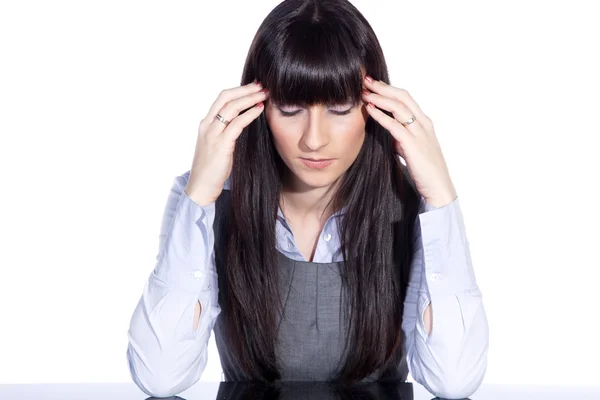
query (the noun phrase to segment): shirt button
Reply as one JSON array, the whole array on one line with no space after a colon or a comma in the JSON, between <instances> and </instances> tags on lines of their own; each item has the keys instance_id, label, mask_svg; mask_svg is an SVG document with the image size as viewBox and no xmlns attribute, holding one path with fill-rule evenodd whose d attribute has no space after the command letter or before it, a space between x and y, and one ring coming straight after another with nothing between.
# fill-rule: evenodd
<instances>
[{"instance_id":1,"label":"shirt button","mask_svg":"<svg viewBox=\"0 0 600 400\"><path fill-rule=\"evenodd\" d=\"M331 234L327 233L324 237L325 241L330 241L331 237L332 237Z\"/></svg>"},{"instance_id":2,"label":"shirt button","mask_svg":"<svg viewBox=\"0 0 600 400\"><path fill-rule=\"evenodd\" d=\"M193 275L195 279L201 279L204 275L201 271L197 270L195 271L194 271Z\"/></svg>"}]
</instances>

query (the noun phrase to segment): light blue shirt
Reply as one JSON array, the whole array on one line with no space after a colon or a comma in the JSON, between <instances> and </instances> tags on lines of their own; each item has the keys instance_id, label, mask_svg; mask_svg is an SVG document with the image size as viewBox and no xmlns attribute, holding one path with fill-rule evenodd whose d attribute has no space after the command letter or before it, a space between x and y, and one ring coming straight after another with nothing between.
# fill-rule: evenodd
<instances>
[{"instance_id":1,"label":"light blue shirt","mask_svg":"<svg viewBox=\"0 0 600 400\"><path fill-rule=\"evenodd\" d=\"M157 262L145 285L140 299L132 315L128 332L127 360L132 379L142 391L150 396L167 397L181 393L199 380L207 364L208 342L219 312L217 276L214 254L214 232L215 202L202 207L190 199L184 191L191 171L187 171L174 179L162 218ZM486 370L489 341L489 328L480 290L476 282L463 218L458 199L440 208L428 205L421 196L421 211L415 227L416 245L404 307L402 328L406 335L407 362L411 376L436 397L459 398L471 396L482 382ZM338 219L343 217L344 208L328 219L319 237L313 261L318 263L342 261L337 226ZM291 259L306 261L300 252L283 214L279 208L276 225L277 249ZM433 328L429 336L425 329L423 314L429 303L432 307ZM199 300L202 307L198 328L193 330L195 306ZM229 179L223 188L229 191Z\"/></svg>"}]
</instances>

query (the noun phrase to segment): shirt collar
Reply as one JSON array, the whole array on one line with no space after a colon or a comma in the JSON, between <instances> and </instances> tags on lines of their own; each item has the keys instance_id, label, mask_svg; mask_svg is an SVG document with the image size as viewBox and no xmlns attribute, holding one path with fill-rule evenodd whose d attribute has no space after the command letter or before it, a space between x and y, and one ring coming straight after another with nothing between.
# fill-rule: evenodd
<instances>
[{"instance_id":1,"label":"shirt collar","mask_svg":"<svg viewBox=\"0 0 600 400\"><path fill-rule=\"evenodd\" d=\"M344 207L333 214L330 218L337 218L342 216L346 214L348 206L344 206ZM287 222L283 213L280 206L278 206L278 210L277 215L278 219L283 223L287 225Z\"/></svg>"}]
</instances>

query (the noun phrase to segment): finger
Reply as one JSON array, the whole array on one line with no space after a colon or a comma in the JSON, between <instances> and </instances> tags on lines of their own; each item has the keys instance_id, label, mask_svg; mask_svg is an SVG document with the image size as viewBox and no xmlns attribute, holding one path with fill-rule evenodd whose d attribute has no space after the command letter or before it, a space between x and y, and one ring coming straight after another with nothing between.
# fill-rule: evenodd
<instances>
[{"instance_id":1,"label":"finger","mask_svg":"<svg viewBox=\"0 0 600 400\"><path fill-rule=\"evenodd\" d=\"M394 88L398 90L396 99L397 99L406 105L411 111L413 115L415 115L416 119L420 121L421 125L427 128L432 124L431 120L422 110L418 104L410 94L406 90Z\"/></svg>"},{"instance_id":2,"label":"finger","mask_svg":"<svg viewBox=\"0 0 600 400\"><path fill-rule=\"evenodd\" d=\"M381 81L373 79L373 82L370 82L364 78L365 87L371 91L390 98L396 99L406 105L412 114L409 118L414 115L418 121L422 121L423 125L431 124L431 119L426 115L424 113L418 104L409 93L406 89L398 88Z\"/></svg>"},{"instance_id":3,"label":"finger","mask_svg":"<svg viewBox=\"0 0 600 400\"><path fill-rule=\"evenodd\" d=\"M244 111L254 106L259 102L266 100L268 98L269 92L265 89L261 89L263 90L257 92L240 97L232 100L226 103L223 108L219 112L219 114L228 120L232 120L239 115Z\"/></svg>"},{"instance_id":4,"label":"finger","mask_svg":"<svg viewBox=\"0 0 600 400\"><path fill-rule=\"evenodd\" d=\"M366 94L363 90L363 99L382 109L386 110L392 113L395 119L399 122L405 122L411 119L414 115L407 106L398 100L375 93L370 93ZM418 118L413 122L405 126L409 131L416 135L420 135L425 133L424 127L420 123Z\"/></svg>"},{"instance_id":5,"label":"finger","mask_svg":"<svg viewBox=\"0 0 600 400\"><path fill-rule=\"evenodd\" d=\"M372 103L368 103L366 108L369 114L381 125L390 132L395 139L402 142L408 134L408 130L404 127L395 119L389 116L382 111L376 108Z\"/></svg>"},{"instance_id":6,"label":"finger","mask_svg":"<svg viewBox=\"0 0 600 400\"><path fill-rule=\"evenodd\" d=\"M250 109L258 103L264 101L268 97L268 93L265 92L261 91L244 96L240 98L237 98L225 104L225 106L218 112L221 116L231 123L244 111ZM214 118L208 130L212 133L220 134L227 127L224 123L218 119Z\"/></svg>"},{"instance_id":7,"label":"finger","mask_svg":"<svg viewBox=\"0 0 600 400\"><path fill-rule=\"evenodd\" d=\"M264 110L264 102L261 101L253 107L252 107L247 111L234 119L227 127L223 133L223 139L230 141L235 141L240 135L245 127L247 126L261 114Z\"/></svg>"},{"instance_id":8,"label":"finger","mask_svg":"<svg viewBox=\"0 0 600 400\"><path fill-rule=\"evenodd\" d=\"M254 93L260 91L263 87L254 82L251 83L246 85L233 88L226 89L220 92L217 98L212 105L207 114L205 119L208 121L212 121L215 119L216 115L224 106L228 102L234 99Z\"/></svg>"}]
</instances>

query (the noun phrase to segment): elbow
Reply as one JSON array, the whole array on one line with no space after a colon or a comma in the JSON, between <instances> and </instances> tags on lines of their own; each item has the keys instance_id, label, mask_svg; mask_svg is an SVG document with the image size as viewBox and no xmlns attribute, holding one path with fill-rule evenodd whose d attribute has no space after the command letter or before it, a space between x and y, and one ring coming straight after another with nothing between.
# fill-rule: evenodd
<instances>
[{"instance_id":1,"label":"elbow","mask_svg":"<svg viewBox=\"0 0 600 400\"><path fill-rule=\"evenodd\" d=\"M167 384L162 384L158 381L152 382L151 386L137 385L141 390L149 396L156 398L170 398L177 395L182 392L177 390L172 386Z\"/></svg>"},{"instance_id":2,"label":"elbow","mask_svg":"<svg viewBox=\"0 0 600 400\"><path fill-rule=\"evenodd\" d=\"M467 398L475 393L482 384L487 368L487 350L484 350L476 362L468 367L464 366L447 371L439 377L435 377L429 381L419 382L424 386L434 395L441 398L452 399L462 399Z\"/></svg>"},{"instance_id":3,"label":"elbow","mask_svg":"<svg viewBox=\"0 0 600 400\"><path fill-rule=\"evenodd\" d=\"M411 366L411 372L414 372L413 378L435 396L448 399L462 399L467 398L475 393L481 385L484 379L487 368L487 359L488 349L487 345L479 347L476 349L470 348L471 352L458 355L458 358L446 359L440 363L434 362L426 364L421 363L415 364L413 359Z\"/></svg>"},{"instance_id":4,"label":"elbow","mask_svg":"<svg viewBox=\"0 0 600 400\"><path fill-rule=\"evenodd\" d=\"M157 381L142 383L138 380L134 379L134 381L141 391L143 391L147 395L154 398L167 398L175 396L179 393L171 386L162 384Z\"/></svg>"},{"instance_id":5,"label":"elbow","mask_svg":"<svg viewBox=\"0 0 600 400\"><path fill-rule=\"evenodd\" d=\"M474 394L480 386L483 380L484 373L478 376L465 378L466 377L460 377L450 376L439 381L429 385L428 390L437 397L448 399L464 399Z\"/></svg>"},{"instance_id":6,"label":"elbow","mask_svg":"<svg viewBox=\"0 0 600 400\"><path fill-rule=\"evenodd\" d=\"M443 368L437 371L439 378L434 377L430 382L422 383L434 396L450 399L462 399L467 398L475 393L481 385L484 379L486 373L488 361L489 341L489 328L486 316L481 306L479 315L481 316L480 323L476 325L478 329L470 329L468 337L464 339L465 346L461 347L461 351L453 353L442 361Z\"/></svg>"},{"instance_id":7,"label":"elbow","mask_svg":"<svg viewBox=\"0 0 600 400\"><path fill-rule=\"evenodd\" d=\"M176 395L173 386L162 379L163 374L153 374L146 364L136 355L134 350L129 346L127 350L127 358L130 375L137 387L148 396L160 398L165 397L170 397Z\"/></svg>"},{"instance_id":8,"label":"elbow","mask_svg":"<svg viewBox=\"0 0 600 400\"><path fill-rule=\"evenodd\" d=\"M191 374L181 379L177 379L168 371L161 370L155 371L149 369L142 359L138 358L133 349L129 346L127 352L128 365L131 378L138 388L148 396L159 398L165 398L175 396L192 386L199 378L193 380Z\"/></svg>"}]
</instances>

